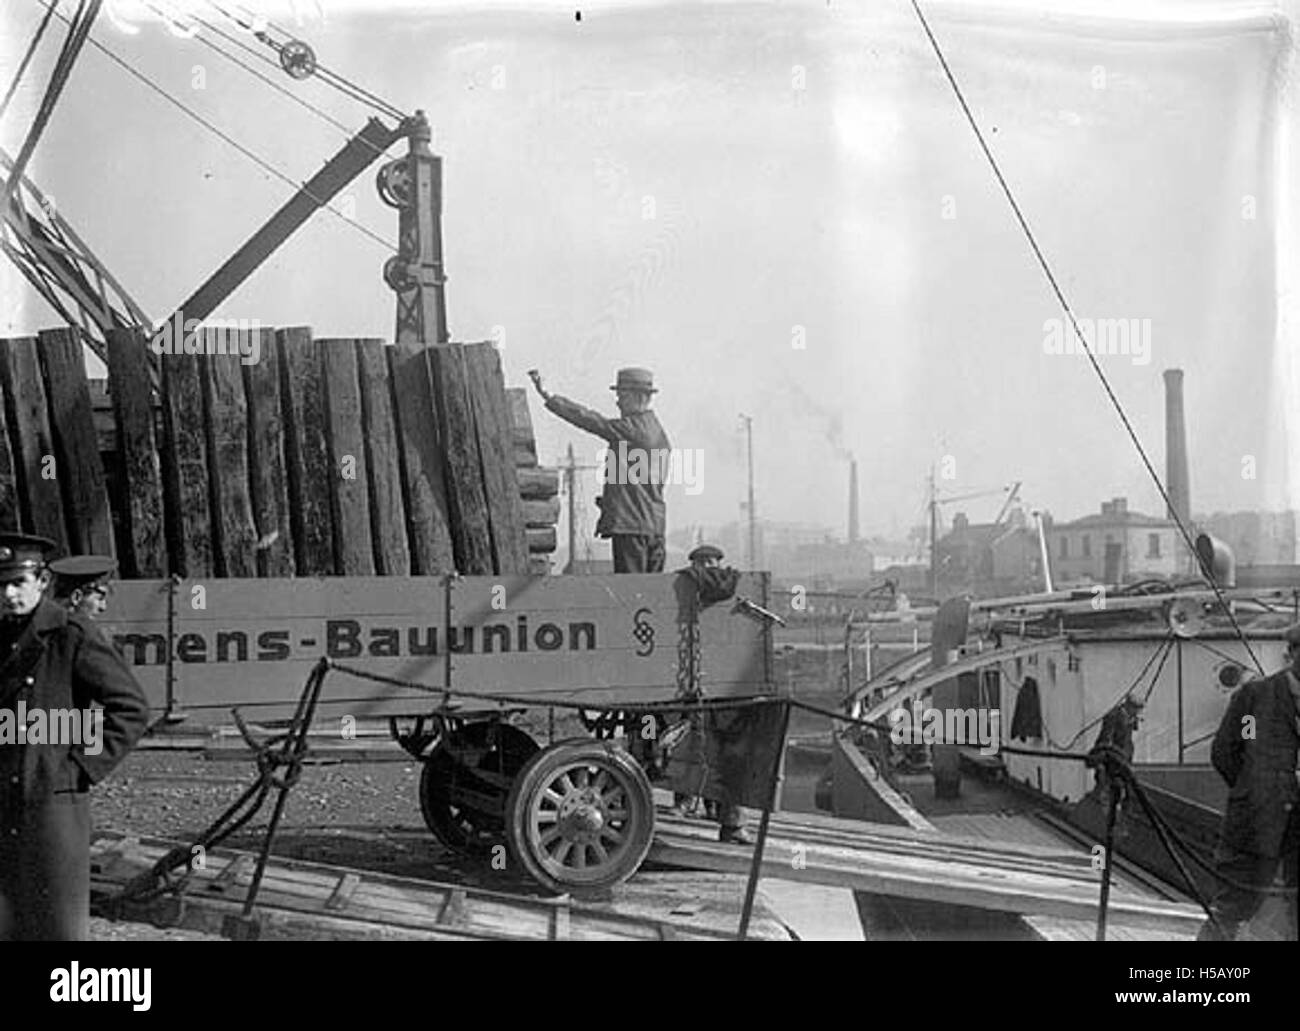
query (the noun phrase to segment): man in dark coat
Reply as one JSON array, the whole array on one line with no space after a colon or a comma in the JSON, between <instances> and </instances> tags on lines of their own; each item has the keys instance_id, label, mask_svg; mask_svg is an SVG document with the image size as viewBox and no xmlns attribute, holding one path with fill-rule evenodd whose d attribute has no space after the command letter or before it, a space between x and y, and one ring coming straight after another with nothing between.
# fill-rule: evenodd
<instances>
[{"instance_id":1,"label":"man in dark coat","mask_svg":"<svg viewBox=\"0 0 1300 1031\"><path fill-rule=\"evenodd\" d=\"M1287 667L1271 676L1244 684L1233 694L1213 742L1211 757L1214 766L1230 788L1215 867L1224 880L1211 906L1221 925L1224 939L1232 940L1240 924L1251 919L1263 901L1262 891L1271 888L1281 865L1284 885L1292 891L1289 908L1294 921L1294 894L1297 882L1297 849L1300 845L1300 785L1297 781L1297 757L1300 748L1300 623L1284 631ZM1220 940L1209 920L1198 935L1199 940Z\"/></svg>"},{"instance_id":2,"label":"man in dark coat","mask_svg":"<svg viewBox=\"0 0 1300 1031\"><path fill-rule=\"evenodd\" d=\"M0 533L0 940L86 940L89 931L89 787L103 779L126 755L147 727L148 706L143 692L124 661L93 625L44 595L51 579L45 563L54 545L41 537Z\"/></svg>"},{"instance_id":3,"label":"man in dark coat","mask_svg":"<svg viewBox=\"0 0 1300 1031\"><path fill-rule=\"evenodd\" d=\"M649 405L656 391L651 371L640 368L619 369L614 387L620 418L613 419L545 390L536 369L529 373L547 408L566 421L605 440L611 446L606 456L604 489L598 503L602 511L596 527L597 536L611 538L615 573L663 572L665 563L665 507L662 487L669 474L671 457L669 439Z\"/></svg>"}]
</instances>

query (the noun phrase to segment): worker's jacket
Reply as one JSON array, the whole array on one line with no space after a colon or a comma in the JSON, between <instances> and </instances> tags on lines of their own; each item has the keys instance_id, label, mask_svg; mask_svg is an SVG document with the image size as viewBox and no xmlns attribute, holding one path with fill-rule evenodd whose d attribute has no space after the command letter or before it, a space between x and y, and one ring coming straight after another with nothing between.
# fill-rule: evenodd
<instances>
[{"instance_id":1,"label":"worker's jacket","mask_svg":"<svg viewBox=\"0 0 1300 1031\"><path fill-rule=\"evenodd\" d=\"M0 837L21 837L34 821L59 818L59 808L50 805L78 795L84 798L89 786L102 780L126 755L147 727L148 707L144 693L122 657L86 618L73 615L51 600L41 600L7 656L0 656L0 716L10 721L0 741ZM27 722L43 717L47 727L58 712L80 714L91 709L92 702L99 703L103 712L98 744L87 748L84 721L81 728L82 744L67 743L69 725L65 723L59 733L60 743L47 743L55 735L46 732L46 743L17 742L13 729L19 711L25 712Z\"/></svg>"},{"instance_id":2,"label":"worker's jacket","mask_svg":"<svg viewBox=\"0 0 1300 1031\"><path fill-rule=\"evenodd\" d=\"M1222 827L1222 846L1232 850L1270 857L1278 857L1285 830L1300 798L1296 769L1300 740L1296 700L1291 691L1288 672L1284 670L1266 678L1245 683L1233 694L1212 744L1211 761L1230 789ZM1245 736L1246 716L1253 716L1253 738Z\"/></svg>"},{"instance_id":3,"label":"worker's jacket","mask_svg":"<svg viewBox=\"0 0 1300 1031\"><path fill-rule=\"evenodd\" d=\"M671 473L671 445L657 418L650 410L612 419L563 397L552 395L546 402L547 408L566 421L603 439L610 445L603 472L604 488L600 499L601 515L596 528L597 536L604 537L623 534L661 536L665 534L666 514L662 487Z\"/></svg>"}]
</instances>

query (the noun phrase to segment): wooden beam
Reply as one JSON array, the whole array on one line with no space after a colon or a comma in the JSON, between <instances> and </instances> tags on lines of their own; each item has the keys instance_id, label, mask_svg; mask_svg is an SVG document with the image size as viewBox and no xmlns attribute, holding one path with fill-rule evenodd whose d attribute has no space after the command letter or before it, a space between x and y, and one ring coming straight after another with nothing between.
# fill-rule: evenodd
<instances>
[{"instance_id":1,"label":"wooden beam","mask_svg":"<svg viewBox=\"0 0 1300 1031\"><path fill-rule=\"evenodd\" d=\"M438 435L429 362L425 344L402 343L388 349L402 464L413 574L421 575L454 572L454 563L442 454Z\"/></svg>"},{"instance_id":2,"label":"wooden beam","mask_svg":"<svg viewBox=\"0 0 1300 1031\"><path fill-rule=\"evenodd\" d=\"M380 575L409 576L411 563L407 534L398 439L394 418L386 349L381 340L357 340L357 349L360 395L371 513L371 524L376 572Z\"/></svg>"},{"instance_id":3,"label":"wooden beam","mask_svg":"<svg viewBox=\"0 0 1300 1031\"><path fill-rule=\"evenodd\" d=\"M330 499L338 573L345 576L374 576L375 568L371 533L367 457L363 428L355 342L349 338L317 341L321 355L330 458Z\"/></svg>"},{"instance_id":4,"label":"wooden beam","mask_svg":"<svg viewBox=\"0 0 1300 1031\"><path fill-rule=\"evenodd\" d=\"M155 407L146 337L144 333L130 330L113 330L107 336L108 384L122 473L126 523L124 538L130 545L119 557L123 576L129 578L162 579L168 570L161 460L155 424Z\"/></svg>"},{"instance_id":5,"label":"wooden beam","mask_svg":"<svg viewBox=\"0 0 1300 1031\"><path fill-rule=\"evenodd\" d=\"M530 500L521 502L525 525L530 528L554 526L558 523L560 515L560 501L556 498L541 500Z\"/></svg>"},{"instance_id":6,"label":"wooden beam","mask_svg":"<svg viewBox=\"0 0 1300 1031\"><path fill-rule=\"evenodd\" d=\"M499 352L492 343L478 343L466 347L466 359L481 469L488 505L495 572L503 575L524 574L529 570L528 547L524 532L525 521L510 442L512 430L511 416L505 390Z\"/></svg>"},{"instance_id":7,"label":"wooden beam","mask_svg":"<svg viewBox=\"0 0 1300 1031\"><path fill-rule=\"evenodd\" d=\"M70 533L70 545L79 552L115 556L116 551L107 489L94 426L93 412L85 372L85 355L79 334L73 328L63 328L39 332L39 352L44 371L51 426L56 447L58 475L63 490L65 511Z\"/></svg>"},{"instance_id":8,"label":"wooden beam","mask_svg":"<svg viewBox=\"0 0 1300 1031\"><path fill-rule=\"evenodd\" d=\"M8 427L7 405L0 397L0 531L9 532L20 532L22 528L22 519L18 481L18 473L14 451L10 442L11 434ZM6 349L7 341L0 341L0 349Z\"/></svg>"},{"instance_id":9,"label":"wooden beam","mask_svg":"<svg viewBox=\"0 0 1300 1031\"><path fill-rule=\"evenodd\" d=\"M215 576L215 557L212 538L211 509L201 364L206 359L195 355L174 354L160 356L165 442L162 459L166 528L173 572L188 578L205 578Z\"/></svg>"},{"instance_id":10,"label":"wooden beam","mask_svg":"<svg viewBox=\"0 0 1300 1031\"><path fill-rule=\"evenodd\" d=\"M516 476L521 496L525 499L544 499L556 496L559 492L559 473L556 469L537 467L539 468L517 468Z\"/></svg>"},{"instance_id":11,"label":"wooden beam","mask_svg":"<svg viewBox=\"0 0 1300 1031\"><path fill-rule=\"evenodd\" d=\"M527 389L522 387L512 387L505 390L510 416L511 437L516 465L524 467L529 467L538 465L534 430L528 405Z\"/></svg>"},{"instance_id":12,"label":"wooden beam","mask_svg":"<svg viewBox=\"0 0 1300 1031\"><path fill-rule=\"evenodd\" d=\"M49 424L45 390L37 356L35 337L9 339L0 353L0 372L3 376L7 410L13 435L12 443L22 522L26 531L52 539L63 552L68 546L62 496L58 480L53 434Z\"/></svg>"},{"instance_id":13,"label":"wooden beam","mask_svg":"<svg viewBox=\"0 0 1300 1031\"><path fill-rule=\"evenodd\" d=\"M324 407L320 357L307 326L278 330L277 340L281 353L282 394L287 426L285 440L292 532L295 550L297 576L327 576L336 574L330 494L334 483L326 439L327 421Z\"/></svg>"},{"instance_id":14,"label":"wooden beam","mask_svg":"<svg viewBox=\"0 0 1300 1031\"><path fill-rule=\"evenodd\" d=\"M485 494L477 437L465 345L447 344L430 349L435 386L440 438L442 442L453 548L457 571L464 575L490 574L494 572L488 500Z\"/></svg>"},{"instance_id":15,"label":"wooden beam","mask_svg":"<svg viewBox=\"0 0 1300 1031\"><path fill-rule=\"evenodd\" d=\"M555 550L557 541L556 527L547 527L545 528L528 528L526 532L528 549L530 553L548 553Z\"/></svg>"},{"instance_id":16,"label":"wooden beam","mask_svg":"<svg viewBox=\"0 0 1300 1031\"><path fill-rule=\"evenodd\" d=\"M281 399L280 352L273 329L261 329L258 363L242 367L248 408L250 497L257 537L257 574L262 577L276 578L295 576L296 568L288 491L284 441L286 424Z\"/></svg>"},{"instance_id":17,"label":"wooden beam","mask_svg":"<svg viewBox=\"0 0 1300 1031\"><path fill-rule=\"evenodd\" d=\"M214 353L213 344L218 333L226 334L227 330L208 328L203 330L207 353L205 359L210 474L212 485L215 563L217 575L232 578L251 578L256 576L256 531L249 488L247 404L240 355Z\"/></svg>"}]
</instances>

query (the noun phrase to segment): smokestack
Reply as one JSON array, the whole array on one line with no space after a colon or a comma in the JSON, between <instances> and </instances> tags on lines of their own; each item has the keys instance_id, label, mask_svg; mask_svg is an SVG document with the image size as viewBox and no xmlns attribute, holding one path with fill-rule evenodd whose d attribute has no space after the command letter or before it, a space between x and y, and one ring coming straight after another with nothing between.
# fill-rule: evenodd
<instances>
[{"instance_id":1,"label":"smokestack","mask_svg":"<svg viewBox=\"0 0 1300 1031\"><path fill-rule=\"evenodd\" d=\"M859 507L858 484L858 470L856 460L852 459L850 463L849 498L848 529L848 542L853 543L858 542L859 532Z\"/></svg>"},{"instance_id":2,"label":"smokestack","mask_svg":"<svg viewBox=\"0 0 1300 1031\"><path fill-rule=\"evenodd\" d=\"M1166 487L1170 502L1168 516L1172 519L1176 516L1186 525L1190 519L1190 492L1183 394L1183 371L1179 369L1168 369L1164 373L1166 392Z\"/></svg>"}]
</instances>

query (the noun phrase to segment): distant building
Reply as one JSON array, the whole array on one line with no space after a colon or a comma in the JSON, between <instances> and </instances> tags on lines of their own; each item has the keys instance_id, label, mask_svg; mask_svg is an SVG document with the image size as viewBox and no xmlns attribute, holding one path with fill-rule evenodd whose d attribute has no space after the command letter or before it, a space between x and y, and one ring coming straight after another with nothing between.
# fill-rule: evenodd
<instances>
[{"instance_id":1,"label":"distant building","mask_svg":"<svg viewBox=\"0 0 1300 1031\"><path fill-rule=\"evenodd\" d=\"M1064 584L1080 581L1115 584L1155 577L1173 577L1187 572L1186 551L1173 520L1129 511L1126 498L1118 497L1101 504L1100 511L1070 522L1055 523L1047 529L1046 534L1054 581Z\"/></svg>"},{"instance_id":2,"label":"distant building","mask_svg":"<svg viewBox=\"0 0 1300 1031\"><path fill-rule=\"evenodd\" d=\"M955 514L951 531L939 539L936 545L940 597L959 592L967 592L979 597L1036 590L1041 583L1040 554L1036 530L1030 527L1022 509L1014 508L1005 521L990 523L970 523L964 512Z\"/></svg>"}]
</instances>

